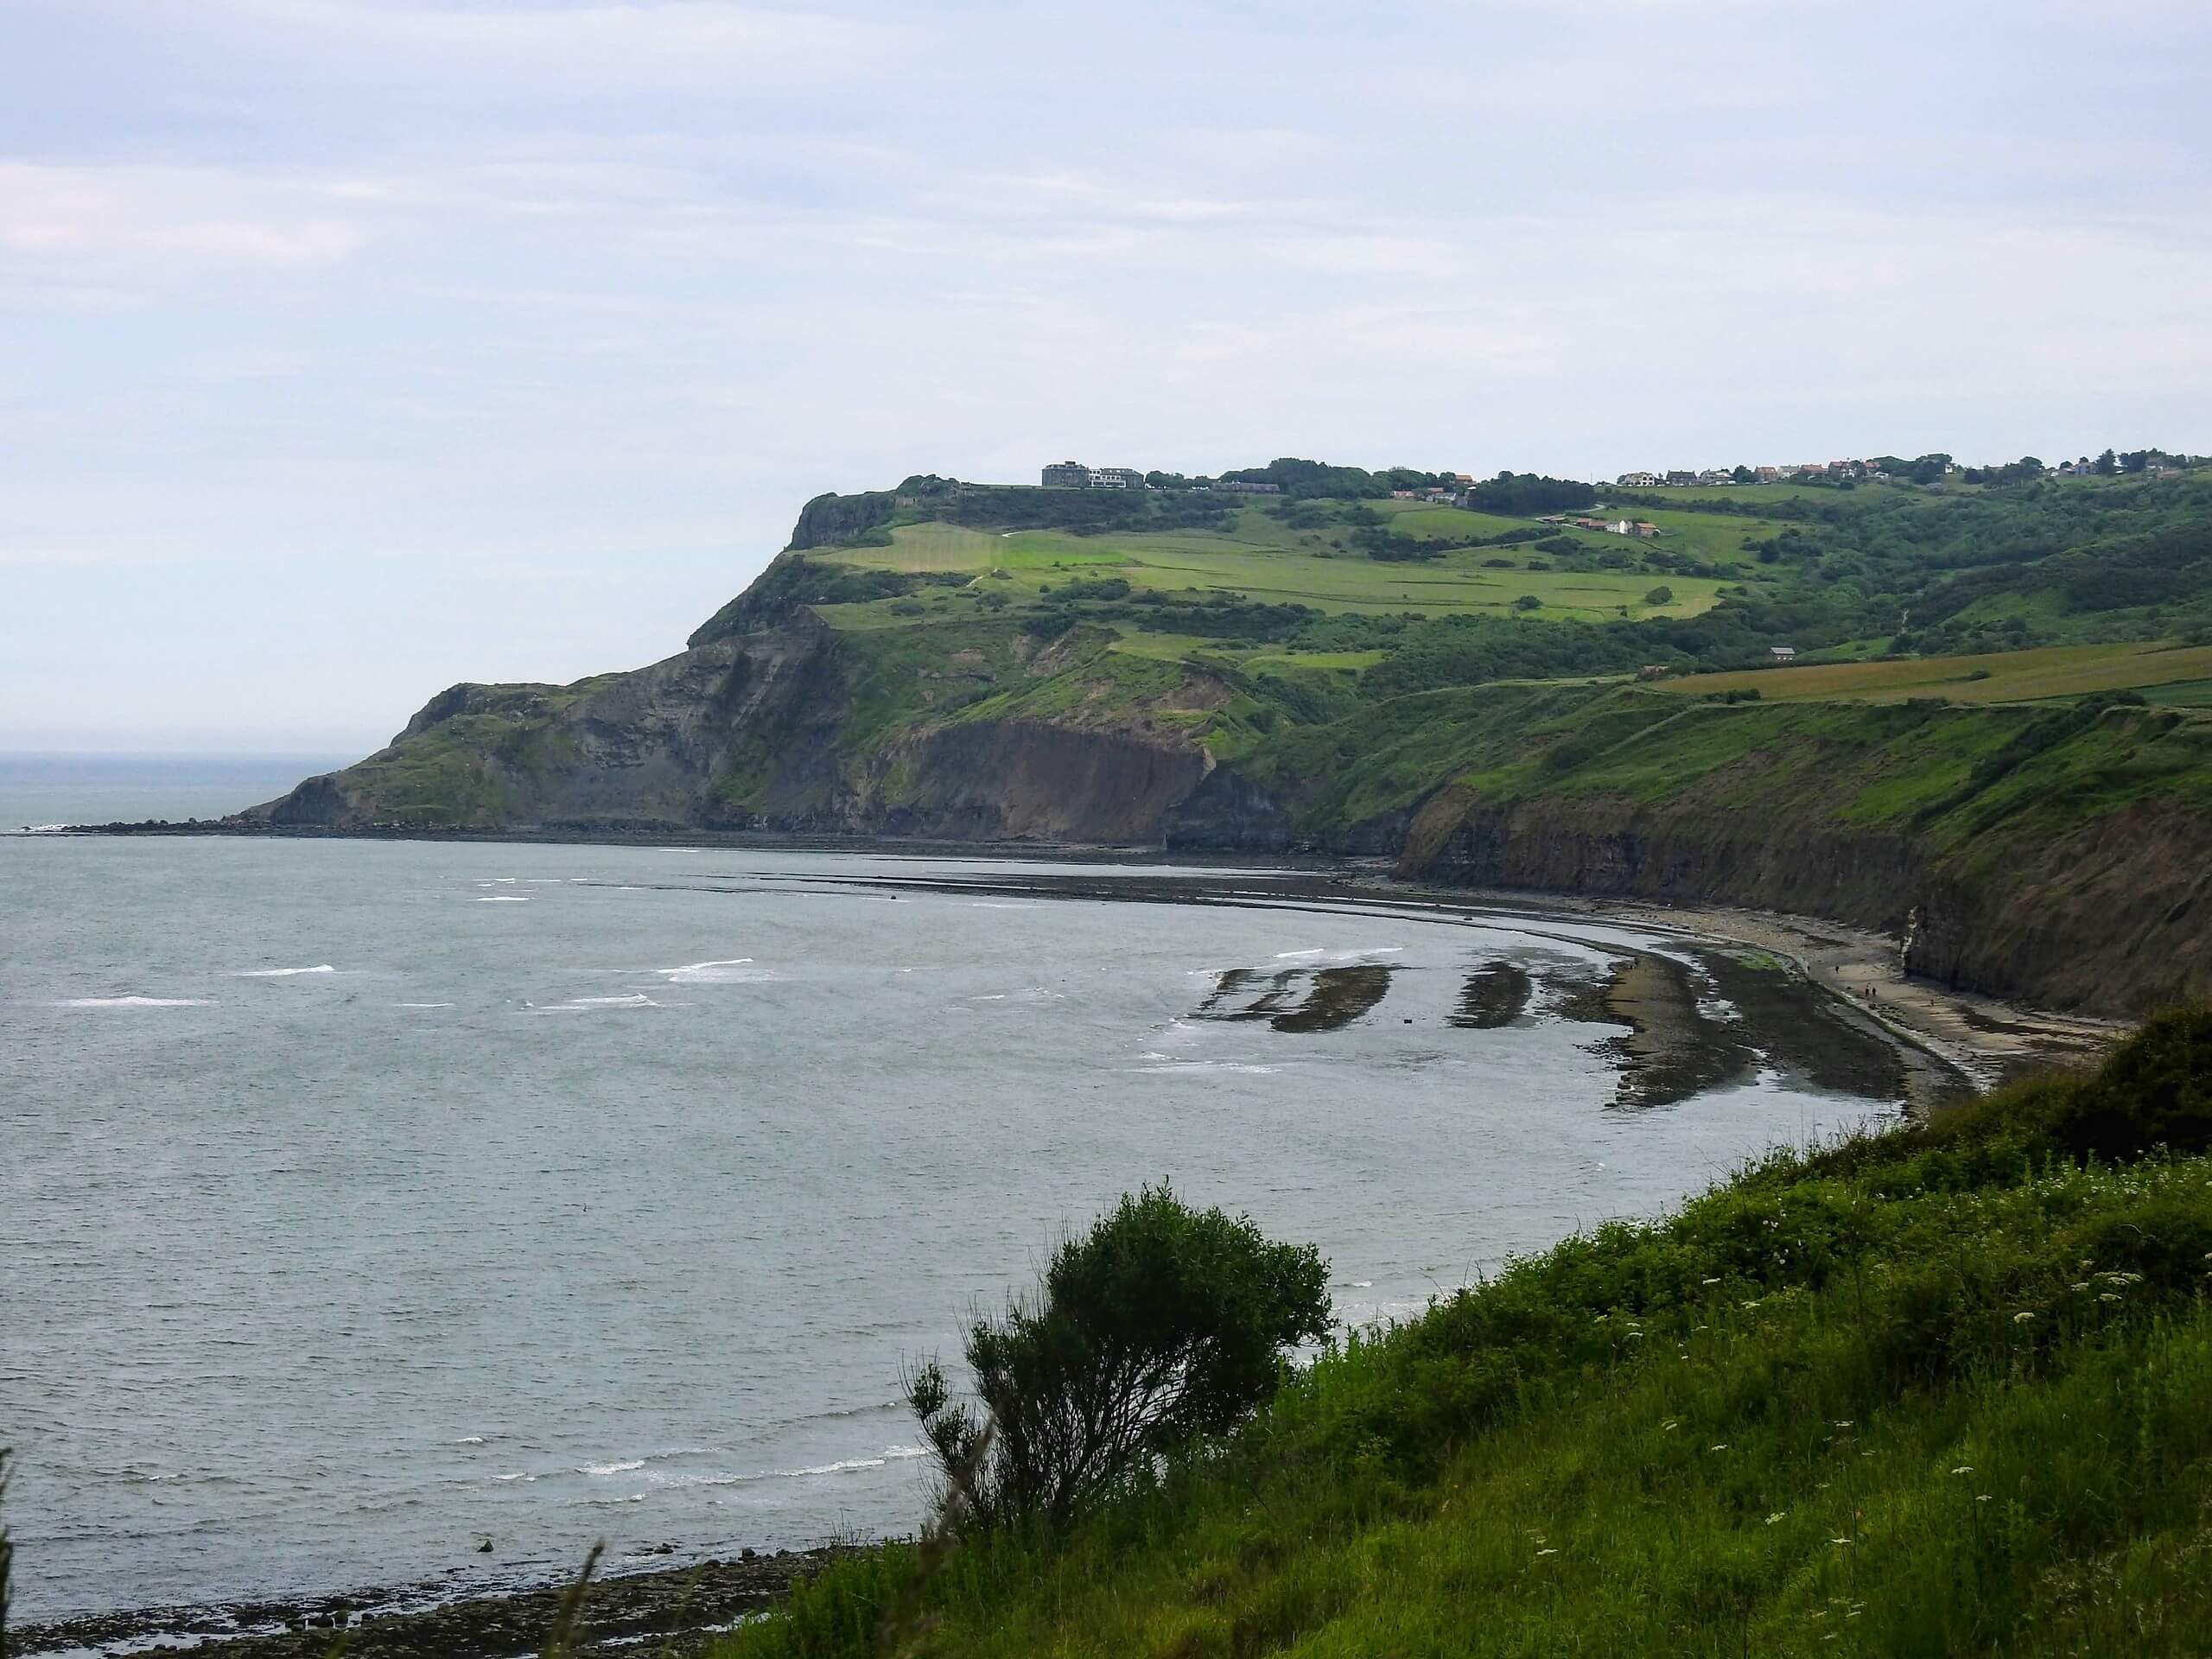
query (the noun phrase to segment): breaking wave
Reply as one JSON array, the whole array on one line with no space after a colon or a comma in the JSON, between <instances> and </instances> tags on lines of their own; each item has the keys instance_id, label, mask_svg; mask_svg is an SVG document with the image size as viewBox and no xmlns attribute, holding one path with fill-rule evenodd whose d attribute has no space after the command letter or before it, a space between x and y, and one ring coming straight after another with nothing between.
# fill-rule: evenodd
<instances>
[{"instance_id":1,"label":"breaking wave","mask_svg":"<svg viewBox=\"0 0 2212 1659\"><path fill-rule=\"evenodd\" d=\"M702 984L755 982L776 977L771 972L753 967L752 957L708 961L651 970L671 984Z\"/></svg>"},{"instance_id":2,"label":"breaking wave","mask_svg":"<svg viewBox=\"0 0 2212 1659\"><path fill-rule=\"evenodd\" d=\"M140 995L66 999L54 1005L60 1007L92 1009L100 1008L161 1008L213 1006L210 999L151 997Z\"/></svg>"}]
</instances>

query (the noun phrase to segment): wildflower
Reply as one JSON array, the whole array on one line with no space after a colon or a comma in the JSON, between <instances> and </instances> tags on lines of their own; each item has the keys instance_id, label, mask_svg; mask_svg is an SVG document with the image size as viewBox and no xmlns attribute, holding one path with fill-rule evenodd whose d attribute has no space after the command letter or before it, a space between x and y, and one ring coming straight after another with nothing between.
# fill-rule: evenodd
<instances>
[{"instance_id":1,"label":"wildflower","mask_svg":"<svg viewBox=\"0 0 2212 1659\"><path fill-rule=\"evenodd\" d=\"M1672 1431L1679 1426L1678 1420L1671 1419L1665 1421L1661 1426L1663 1431Z\"/></svg>"},{"instance_id":2,"label":"wildflower","mask_svg":"<svg viewBox=\"0 0 2212 1659\"><path fill-rule=\"evenodd\" d=\"M1836 1536L1831 1538L1829 1541L1834 1545L1845 1547L1851 1547L1854 1541L1851 1539L1844 1536Z\"/></svg>"},{"instance_id":3,"label":"wildflower","mask_svg":"<svg viewBox=\"0 0 2212 1659\"><path fill-rule=\"evenodd\" d=\"M1975 1498L1976 1503L1986 1503L1992 1501L1992 1494L1978 1494Z\"/></svg>"},{"instance_id":4,"label":"wildflower","mask_svg":"<svg viewBox=\"0 0 2212 1659\"><path fill-rule=\"evenodd\" d=\"M1786 1516L1786 1512L1778 1511L1770 1514L1766 1519L1765 1524L1771 1526L1783 1521Z\"/></svg>"},{"instance_id":5,"label":"wildflower","mask_svg":"<svg viewBox=\"0 0 2212 1659\"><path fill-rule=\"evenodd\" d=\"M1834 1426L1839 1428L1847 1429L1853 1427L1853 1420L1835 1420Z\"/></svg>"},{"instance_id":6,"label":"wildflower","mask_svg":"<svg viewBox=\"0 0 2212 1659\"><path fill-rule=\"evenodd\" d=\"M1722 1283L1722 1279L1717 1276L1705 1278L1701 1282L1703 1286L1709 1287ZM2208 1253L2208 1259L2212 1259L2212 1253Z\"/></svg>"},{"instance_id":7,"label":"wildflower","mask_svg":"<svg viewBox=\"0 0 2212 1659\"><path fill-rule=\"evenodd\" d=\"M2092 1287L2088 1281L2074 1282L2069 1288L2078 1292L2087 1291Z\"/></svg>"},{"instance_id":8,"label":"wildflower","mask_svg":"<svg viewBox=\"0 0 2212 1659\"><path fill-rule=\"evenodd\" d=\"M1760 1305L1757 1300L1743 1301L1739 1306L1745 1310L1754 1310Z\"/></svg>"},{"instance_id":9,"label":"wildflower","mask_svg":"<svg viewBox=\"0 0 2212 1659\"><path fill-rule=\"evenodd\" d=\"M1960 1465L1953 1468L1949 1472L1955 1477L1967 1475L1974 1471L1972 1465Z\"/></svg>"},{"instance_id":10,"label":"wildflower","mask_svg":"<svg viewBox=\"0 0 2212 1659\"><path fill-rule=\"evenodd\" d=\"M1558 1553L1556 1547L1552 1547L1540 1549L1535 1553L1538 1558Z\"/></svg>"},{"instance_id":11,"label":"wildflower","mask_svg":"<svg viewBox=\"0 0 2212 1659\"><path fill-rule=\"evenodd\" d=\"M1728 1443L1719 1443L1710 1447L1709 1451L1716 1452L1728 1449Z\"/></svg>"},{"instance_id":12,"label":"wildflower","mask_svg":"<svg viewBox=\"0 0 2212 1659\"><path fill-rule=\"evenodd\" d=\"M2013 1315L2013 1322L2017 1324L2024 1324L2031 1321L2035 1318L2035 1314L2029 1311L2022 1311Z\"/></svg>"},{"instance_id":13,"label":"wildflower","mask_svg":"<svg viewBox=\"0 0 2212 1659\"><path fill-rule=\"evenodd\" d=\"M2098 1299L2101 1302L2115 1303L2119 1302L2121 1299L2117 1294L2109 1292L2101 1294Z\"/></svg>"}]
</instances>

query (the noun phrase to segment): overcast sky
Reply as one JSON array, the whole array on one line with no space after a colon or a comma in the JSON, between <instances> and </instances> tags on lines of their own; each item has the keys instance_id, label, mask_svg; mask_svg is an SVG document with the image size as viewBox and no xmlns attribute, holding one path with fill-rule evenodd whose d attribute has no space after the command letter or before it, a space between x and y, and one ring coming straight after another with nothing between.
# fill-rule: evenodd
<instances>
[{"instance_id":1,"label":"overcast sky","mask_svg":"<svg viewBox=\"0 0 2212 1659\"><path fill-rule=\"evenodd\" d=\"M702 0L7 0L0 5L0 747L370 749L435 691L460 678L561 680L664 657L777 550L805 498L925 472L1024 482L1054 458L1201 472L1291 454L1362 464L1576 473L1945 448L1977 460L2145 445L2212 450L2212 8L2197 0L1538 0L1480 3L765 7Z\"/></svg>"}]
</instances>

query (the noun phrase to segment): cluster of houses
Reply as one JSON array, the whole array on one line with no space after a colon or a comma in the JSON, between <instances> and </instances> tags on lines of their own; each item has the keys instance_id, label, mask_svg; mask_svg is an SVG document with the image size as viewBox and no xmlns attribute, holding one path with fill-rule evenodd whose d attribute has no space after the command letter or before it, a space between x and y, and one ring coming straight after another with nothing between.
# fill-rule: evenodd
<instances>
[{"instance_id":1,"label":"cluster of houses","mask_svg":"<svg viewBox=\"0 0 2212 1659\"><path fill-rule=\"evenodd\" d=\"M1890 476L1871 461L1861 460L1841 460L1778 466L1765 465L1745 468L1752 483L1772 483L1810 475L1834 479L1881 479ZM1615 480L1619 487L1641 489L1665 487L1718 486L1748 481L1738 476L1738 469L1707 468L1697 471L1673 470L1663 473L1639 471L1623 474Z\"/></svg>"},{"instance_id":2,"label":"cluster of houses","mask_svg":"<svg viewBox=\"0 0 2212 1659\"><path fill-rule=\"evenodd\" d=\"M1118 489L1141 489L1146 487L1144 474L1135 469L1119 467L1090 467L1080 462L1071 461L1046 465L1042 469L1042 485L1046 487Z\"/></svg>"},{"instance_id":3,"label":"cluster of houses","mask_svg":"<svg viewBox=\"0 0 2212 1659\"><path fill-rule=\"evenodd\" d=\"M1134 490L1147 488L1147 475L1134 468L1116 467L1092 467L1076 461L1046 465L1041 470L1041 485L1046 488L1106 489ZM1223 480L1190 485L1191 488L1241 494L1275 494L1281 492L1278 483L1264 481Z\"/></svg>"},{"instance_id":4,"label":"cluster of houses","mask_svg":"<svg viewBox=\"0 0 2212 1659\"><path fill-rule=\"evenodd\" d=\"M1464 505L1467 505L1467 496L1477 482L1472 476L1465 474L1450 474L1448 483L1421 489L1394 489L1389 493L1394 499L1422 500L1437 504Z\"/></svg>"}]
</instances>

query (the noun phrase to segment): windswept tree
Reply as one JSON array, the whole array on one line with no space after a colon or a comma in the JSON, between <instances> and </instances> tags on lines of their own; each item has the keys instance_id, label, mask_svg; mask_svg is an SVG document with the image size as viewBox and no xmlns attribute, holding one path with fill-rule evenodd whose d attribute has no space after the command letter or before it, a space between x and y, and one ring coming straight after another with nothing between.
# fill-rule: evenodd
<instances>
[{"instance_id":1,"label":"windswept tree","mask_svg":"<svg viewBox=\"0 0 2212 1659\"><path fill-rule=\"evenodd\" d=\"M1160 1459L1201 1439L1231 1430L1274 1391L1289 1346L1325 1336L1331 1320L1326 1266L1314 1248L1270 1242L1248 1217L1188 1208L1165 1185L1127 1197L1085 1235L1060 1243L1033 1294L1011 1300L1003 1314L976 1318L963 1344L973 1379L973 1400L959 1400L934 1359L909 1378L908 1396L940 1468L946 1524L976 1533L1014 1526L1062 1529L1092 1503L1152 1471Z\"/></svg>"}]
</instances>

